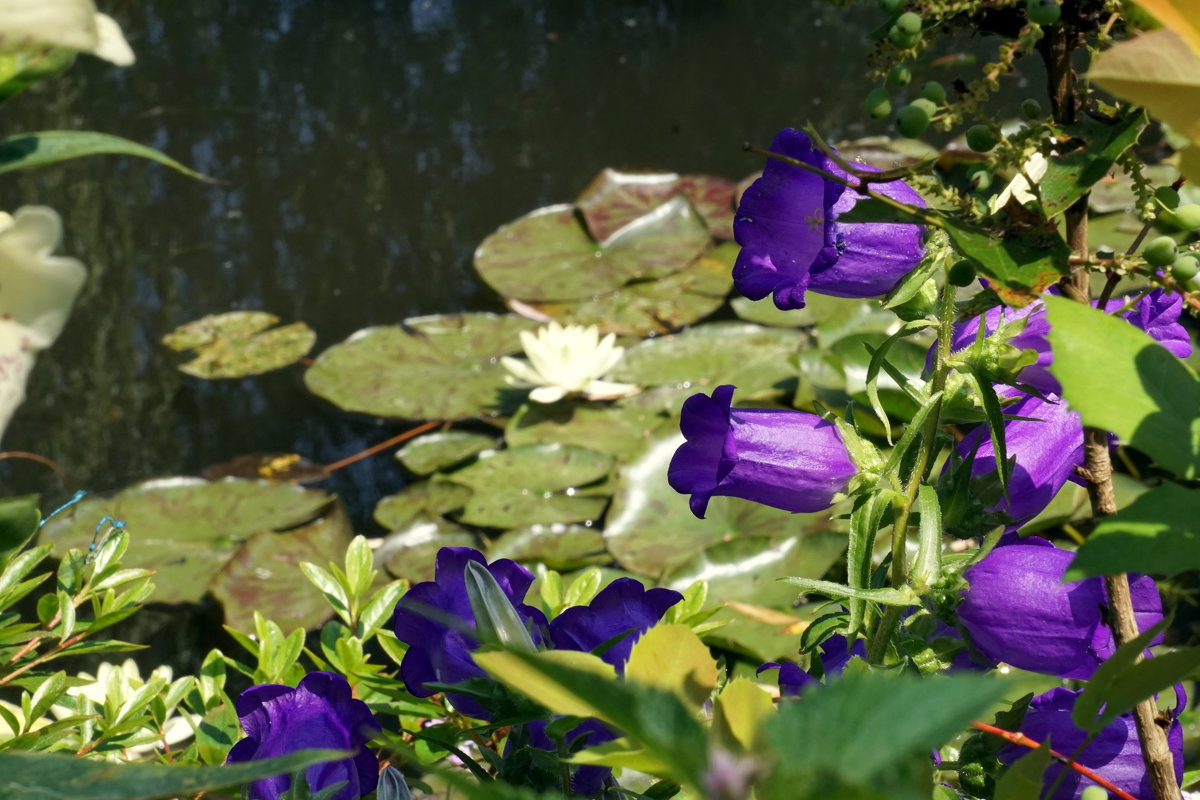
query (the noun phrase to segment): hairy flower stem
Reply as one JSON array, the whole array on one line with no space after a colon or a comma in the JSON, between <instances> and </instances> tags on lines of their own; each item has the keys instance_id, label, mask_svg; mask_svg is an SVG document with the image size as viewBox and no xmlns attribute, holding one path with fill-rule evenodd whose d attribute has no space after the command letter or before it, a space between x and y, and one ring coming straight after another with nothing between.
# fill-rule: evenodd
<instances>
[{"instance_id":1,"label":"hairy flower stem","mask_svg":"<svg viewBox=\"0 0 1200 800\"><path fill-rule=\"evenodd\" d=\"M938 400L927 419L916 458L904 487L903 495L906 501L897 511L893 522L891 580L893 586L903 586L907 581L907 535L911 511L934 456L942 402ZM955 294L953 286L947 282L942 286L938 322L936 357L930 391L932 395L944 391L949 369L948 363L951 352L951 342L955 317ZM888 645L905 609L895 606L888 606L868 646L868 662L879 664L886 654Z\"/></svg>"}]
</instances>

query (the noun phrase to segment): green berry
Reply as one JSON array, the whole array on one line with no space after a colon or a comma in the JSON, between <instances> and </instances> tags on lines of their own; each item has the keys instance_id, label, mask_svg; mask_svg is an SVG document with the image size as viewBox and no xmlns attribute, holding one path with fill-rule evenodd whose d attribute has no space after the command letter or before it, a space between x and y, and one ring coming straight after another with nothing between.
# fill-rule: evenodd
<instances>
[{"instance_id":1,"label":"green berry","mask_svg":"<svg viewBox=\"0 0 1200 800\"><path fill-rule=\"evenodd\" d=\"M869 92L863 105L868 116L874 119L881 119L891 115L892 111L892 105L888 92L882 88L877 88Z\"/></svg>"},{"instance_id":2,"label":"green berry","mask_svg":"<svg viewBox=\"0 0 1200 800\"><path fill-rule=\"evenodd\" d=\"M1154 197L1166 210L1174 210L1179 206L1180 198L1178 192L1173 188L1169 186L1161 186L1155 190Z\"/></svg>"},{"instance_id":3,"label":"green berry","mask_svg":"<svg viewBox=\"0 0 1200 800\"><path fill-rule=\"evenodd\" d=\"M929 81L922 86L921 93L921 97L939 105L945 103L946 99L946 92L944 87L940 82L934 81Z\"/></svg>"},{"instance_id":4,"label":"green berry","mask_svg":"<svg viewBox=\"0 0 1200 800\"><path fill-rule=\"evenodd\" d=\"M896 47L901 50L905 50L913 47L919 42L921 37L919 32L911 34L904 31L897 25L894 24L890 29L888 35L889 41Z\"/></svg>"},{"instance_id":5,"label":"green berry","mask_svg":"<svg viewBox=\"0 0 1200 800\"><path fill-rule=\"evenodd\" d=\"M879 5L882 11L890 16L897 14L904 5L904 0L879 0Z\"/></svg>"},{"instance_id":6,"label":"green berry","mask_svg":"<svg viewBox=\"0 0 1200 800\"><path fill-rule=\"evenodd\" d=\"M1165 267L1173 264L1178 254L1177 246L1174 240L1168 236L1159 236L1145 245L1142 251L1142 255L1149 264L1156 267Z\"/></svg>"},{"instance_id":7,"label":"green berry","mask_svg":"<svg viewBox=\"0 0 1200 800\"><path fill-rule=\"evenodd\" d=\"M899 87L907 86L912 81L912 73L910 68L903 64L897 64L890 69L888 76L888 81L891 85Z\"/></svg>"},{"instance_id":8,"label":"green berry","mask_svg":"<svg viewBox=\"0 0 1200 800\"><path fill-rule=\"evenodd\" d=\"M991 129L984 125L981 124L973 126L966 131L966 143L971 150L982 153L985 153L993 149L997 145L997 140L991 130Z\"/></svg>"},{"instance_id":9,"label":"green berry","mask_svg":"<svg viewBox=\"0 0 1200 800\"><path fill-rule=\"evenodd\" d=\"M1061 7L1056 0L1027 0L1027 14L1030 21L1043 26L1051 25L1057 22L1061 15Z\"/></svg>"},{"instance_id":10,"label":"green berry","mask_svg":"<svg viewBox=\"0 0 1200 800\"><path fill-rule=\"evenodd\" d=\"M969 261L964 259L957 262L950 267L947 275L947 279L953 286L964 287L968 286L975 281L976 277L975 269Z\"/></svg>"},{"instance_id":11,"label":"green berry","mask_svg":"<svg viewBox=\"0 0 1200 800\"><path fill-rule=\"evenodd\" d=\"M924 108L914 103L899 109L896 120L898 130L903 137L914 138L919 136L928 128L930 121L930 115Z\"/></svg>"},{"instance_id":12,"label":"green berry","mask_svg":"<svg viewBox=\"0 0 1200 800\"><path fill-rule=\"evenodd\" d=\"M1177 207L1174 211L1174 221L1177 226L1188 231L1195 231L1200 229L1200 205L1189 203Z\"/></svg>"},{"instance_id":13,"label":"green berry","mask_svg":"<svg viewBox=\"0 0 1200 800\"><path fill-rule=\"evenodd\" d=\"M1176 258L1171 267L1171 277L1177 282L1181 284L1185 283L1200 273L1200 262L1195 255L1187 254L1182 254Z\"/></svg>"},{"instance_id":14,"label":"green berry","mask_svg":"<svg viewBox=\"0 0 1200 800\"><path fill-rule=\"evenodd\" d=\"M1036 99L1028 98L1023 101L1021 106L1022 112L1027 119L1036 119L1041 117L1042 111L1040 103Z\"/></svg>"},{"instance_id":15,"label":"green berry","mask_svg":"<svg viewBox=\"0 0 1200 800\"><path fill-rule=\"evenodd\" d=\"M920 97L912 101L911 105L924 109L930 117L934 116L937 112L938 106L933 102L924 97Z\"/></svg>"},{"instance_id":16,"label":"green berry","mask_svg":"<svg viewBox=\"0 0 1200 800\"><path fill-rule=\"evenodd\" d=\"M909 11L901 14L897 19L894 26L903 32L912 35L919 34L922 28L922 20L920 16L914 12Z\"/></svg>"},{"instance_id":17,"label":"green berry","mask_svg":"<svg viewBox=\"0 0 1200 800\"><path fill-rule=\"evenodd\" d=\"M1103 787L1096 785L1088 785L1080 795L1080 800L1110 800L1110 795Z\"/></svg>"},{"instance_id":18,"label":"green berry","mask_svg":"<svg viewBox=\"0 0 1200 800\"><path fill-rule=\"evenodd\" d=\"M986 165L982 164L976 164L969 168L967 172L967 178L973 189L978 192L985 192L992 186L993 175Z\"/></svg>"},{"instance_id":19,"label":"green berry","mask_svg":"<svg viewBox=\"0 0 1200 800\"><path fill-rule=\"evenodd\" d=\"M1197 275L1187 281L1184 288L1191 293L1200 292L1200 275Z\"/></svg>"}]
</instances>

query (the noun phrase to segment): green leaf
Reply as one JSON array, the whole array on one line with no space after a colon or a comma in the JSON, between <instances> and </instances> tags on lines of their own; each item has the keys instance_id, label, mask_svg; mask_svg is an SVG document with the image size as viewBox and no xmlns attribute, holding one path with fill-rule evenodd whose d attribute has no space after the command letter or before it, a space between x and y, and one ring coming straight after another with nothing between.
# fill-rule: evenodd
<instances>
[{"instance_id":1,"label":"green leaf","mask_svg":"<svg viewBox=\"0 0 1200 800\"><path fill-rule=\"evenodd\" d=\"M920 597L908 586L893 588L870 589L856 588L824 580L816 580L794 577L786 577L779 580L797 587L803 592L818 594L835 600L852 598L885 605L903 607L920 604Z\"/></svg>"},{"instance_id":2,"label":"green leaf","mask_svg":"<svg viewBox=\"0 0 1200 800\"><path fill-rule=\"evenodd\" d=\"M419 520L436 517L462 508L473 493L467 487L443 480L426 480L409 484L396 494L381 498L374 510L374 520L388 531L398 531L414 524Z\"/></svg>"},{"instance_id":3,"label":"green leaf","mask_svg":"<svg viewBox=\"0 0 1200 800\"><path fill-rule=\"evenodd\" d=\"M312 764L347 758L352 754L331 750L303 750L285 756L236 764L206 767L170 766L154 764L120 764L48 753L0 752L0 795L9 800L154 800L217 790L276 775L293 773Z\"/></svg>"},{"instance_id":4,"label":"green leaf","mask_svg":"<svg viewBox=\"0 0 1200 800\"><path fill-rule=\"evenodd\" d=\"M584 448L553 443L527 445L483 454L471 464L448 475L451 481L467 486L478 493L487 491L530 492L553 492L586 485L605 477L612 468L614 460L611 456Z\"/></svg>"},{"instance_id":5,"label":"green leaf","mask_svg":"<svg viewBox=\"0 0 1200 800\"><path fill-rule=\"evenodd\" d=\"M1200 647L1193 647L1164 653L1142 660L1122 672L1116 679L1107 695L1104 711L1095 726L1101 730L1118 716L1131 710L1139 703L1186 680L1195 677L1200 666Z\"/></svg>"},{"instance_id":6,"label":"green leaf","mask_svg":"<svg viewBox=\"0 0 1200 800\"><path fill-rule=\"evenodd\" d=\"M996 292L1005 302L1018 306L1023 306L1038 297L1042 291L1068 273L1070 250L1059 234L1052 229L1043 231L1021 229L1007 231L1003 235L946 215L943 220L946 232L957 252L972 263L978 273L990 279Z\"/></svg>"},{"instance_id":7,"label":"green leaf","mask_svg":"<svg viewBox=\"0 0 1200 800\"><path fill-rule=\"evenodd\" d=\"M993 800L1027 800L1039 797L1043 786L1043 776L1051 761L1051 741L1047 738L1041 746L1029 752L1007 768L997 781Z\"/></svg>"},{"instance_id":8,"label":"green leaf","mask_svg":"<svg viewBox=\"0 0 1200 800\"><path fill-rule=\"evenodd\" d=\"M1064 298L1049 296L1044 299L1052 328L1049 337L1054 356L1050 369L1063 386L1062 395L1081 416L1083 423L1115 434L1125 444L1145 452L1161 466L1189 479L1200 474L1200 382L1188 367L1148 335L1126 321Z\"/></svg>"},{"instance_id":9,"label":"green leaf","mask_svg":"<svg viewBox=\"0 0 1200 800\"><path fill-rule=\"evenodd\" d=\"M16 497L0 499L0 563L4 562L8 557L20 551L38 530L41 518L38 506L38 495L33 494Z\"/></svg>"},{"instance_id":10,"label":"green leaf","mask_svg":"<svg viewBox=\"0 0 1200 800\"><path fill-rule=\"evenodd\" d=\"M872 569L871 558L884 513L890 508L893 492L886 495L882 492L876 492L857 504L851 515L850 533L847 554L847 586L842 588L851 593L843 596L849 599L850 616L848 630L852 635L865 630L868 598L862 596L860 592L870 590ZM822 585L828 582L816 581Z\"/></svg>"},{"instance_id":11,"label":"green leaf","mask_svg":"<svg viewBox=\"0 0 1200 800\"><path fill-rule=\"evenodd\" d=\"M744 677L738 677L728 683L717 697L713 705L713 730L717 739L729 751L751 754L760 752L763 726L774 715L774 705L770 694L754 682Z\"/></svg>"},{"instance_id":12,"label":"green leaf","mask_svg":"<svg viewBox=\"0 0 1200 800\"><path fill-rule=\"evenodd\" d=\"M531 403L524 404L511 419L505 429L505 439L510 447L532 444L558 443L580 447L609 454L620 460L632 459L647 445L657 431L674 425L675 421L663 410L635 405L616 404L612 405L566 400L551 404Z\"/></svg>"},{"instance_id":13,"label":"green leaf","mask_svg":"<svg viewBox=\"0 0 1200 800\"><path fill-rule=\"evenodd\" d=\"M478 547L479 543L476 537L463 527L443 519L434 517L416 517L396 529L386 537L376 553L376 558L391 575L409 580L414 583L434 579L436 554L444 546Z\"/></svg>"},{"instance_id":14,"label":"green leaf","mask_svg":"<svg viewBox=\"0 0 1200 800\"><path fill-rule=\"evenodd\" d=\"M496 436L472 431L451 430L431 433L417 438L408 443L396 453L396 458L410 471L418 475L426 475L455 466L484 451L497 446Z\"/></svg>"},{"instance_id":15,"label":"green leaf","mask_svg":"<svg viewBox=\"0 0 1200 800\"><path fill-rule=\"evenodd\" d=\"M495 645L532 652L536 649L525 624L496 580L486 567L473 560L467 562L464 578L467 596L475 621L476 632L480 642L485 645Z\"/></svg>"},{"instance_id":16,"label":"green leaf","mask_svg":"<svg viewBox=\"0 0 1200 800\"><path fill-rule=\"evenodd\" d=\"M1115 683L1120 677L1144 652L1152 640L1164 631L1168 624L1168 620L1161 620L1153 626L1119 648L1099 666L1093 675L1086 683L1072 710L1072 720L1076 726L1082 730L1098 730L1101 726L1096 725L1097 717Z\"/></svg>"},{"instance_id":17,"label":"green leaf","mask_svg":"<svg viewBox=\"0 0 1200 800\"><path fill-rule=\"evenodd\" d=\"M535 562L544 564L551 569L566 571L588 566L611 563L612 558L605 549L602 533L594 526L557 524L553 525L537 524L510 531L490 541L487 548L489 559L507 558L519 561L524 564Z\"/></svg>"},{"instance_id":18,"label":"green leaf","mask_svg":"<svg viewBox=\"0 0 1200 800\"><path fill-rule=\"evenodd\" d=\"M16 134L0 141L0 173L48 165L83 156L103 154L136 156L154 161L190 177L207 182L215 182L211 178L188 168L156 150L117 136L102 133L83 131L41 131L43 132Z\"/></svg>"},{"instance_id":19,"label":"green leaf","mask_svg":"<svg viewBox=\"0 0 1200 800\"><path fill-rule=\"evenodd\" d=\"M30 87L64 72L75 62L76 52L68 49L57 48L32 52L4 53L0 57L0 102L10 99Z\"/></svg>"},{"instance_id":20,"label":"green leaf","mask_svg":"<svg viewBox=\"0 0 1200 800\"><path fill-rule=\"evenodd\" d=\"M1136 498L1130 505L1111 516L1103 517L1079 549L1064 576L1065 581L1074 581L1097 575L1137 572L1172 576L1188 570L1200 568L1200 491L1185 488L1175 483L1163 483Z\"/></svg>"},{"instance_id":21,"label":"green leaf","mask_svg":"<svg viewBox=\"0 0 1200 800\"><path fill-rule=\"evenodd\" d=\"M179 327L161 339L164 345L177 351L196 350L196 358L178 367L181 372L203 379L239 378L263 373L291 365L307 355L316 341L316 333L302 321L266 330L280 321L278 317L262 311L238 311L207 316Z\"/></svg>"},{"instance_id":22,"label":"green leaf","mask_svg":"<svg viewBox=\"0 0 1200 800\"><path fill-rule=\"evenodd\" d=\"M658 624L646 631L633 646L625 670L625 679L643 686L653 687L673 692L683 701L697 709L709 698L718 678L717 664L707 647L686 624Z\"/></svg>"},{"instance_id":23,"label":"green leaf","mask_svg":"<svg viewBox=\"0 0 1200 800\"><path fill-rule=\"evenodd\" d=\"M913 563L911 573L911 581L918 590L929 589L941 576L941 560L943 545L943 529L940 505L935 487L926 484L921 484L918 491L917 504L920 519L917 555Z\"/></svg>"},{"instance_id":24,"label":"green leaf","mask_svg":"<svg viewBox=\"0 0 1200 800\"><path fill-rule=\"evenodd\" d=\"M1137 109L1120 119L1103 121L1085 115L1080 123L1066 127L1066 132L1071 135L1069 142L1085 145L1069 152L1054 154L1049 157L1047 171L1038 184L1043 211L1048 219L1062 212L1089 191L1090 187L1106 176L1117 159L1136 142L1147 121L1145 110Z\"/></svg>"}]
</instances>

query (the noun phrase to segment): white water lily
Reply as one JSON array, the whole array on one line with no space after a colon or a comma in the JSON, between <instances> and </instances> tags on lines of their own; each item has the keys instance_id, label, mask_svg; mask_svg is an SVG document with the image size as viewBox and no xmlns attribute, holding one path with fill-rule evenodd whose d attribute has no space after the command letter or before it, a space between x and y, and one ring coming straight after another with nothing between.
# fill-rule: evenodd
<instances>
[{"instance_id":1,"label":"white water lily","mask_svg":"<svg viewBox=\"0 0 1200 800\"><path fill-rule=\"evenodd\" d=\"M118 24L114 19L97 11L93 0L0 0L0 53L25 52L46 48L62 48L92 54L119 66L128 66L134 63L135 57Z\"/></svg>"},{"instance_id":2,"label":"white water lily","mask_svg":"<svg viewBox=\"0 0 1200 800\"><path fill-rule=\"evenodd\" d=\"M62 239L61 220L56 212L47 207L22 207L13 216L0 211L0 437L25 395L25 384L38 352L50 346L59 336L76 298L86 279L86 268L78 259L51 255Z\"/></svg>"},{"instance_id":3,"label":"white water lily","mask_svg":"<svg viewBox=\"0 0 1200 800\"><path fill-rule=\"evenodd\" d=\"M535 387L528 397L535 402L551 403L569 395L580 394L594 400L618 398L636 393L641 388L635 385L606 381L601 378L615 367L624 354L624 348L615 345L615 335L610 333L601 340L597 326L562 325L552 321L548 326L540 328L536 333L523 332L519 335L529 362L505 356L500 361L511 374L510 383L521 382Z\"/></svg>"}]
</instances>

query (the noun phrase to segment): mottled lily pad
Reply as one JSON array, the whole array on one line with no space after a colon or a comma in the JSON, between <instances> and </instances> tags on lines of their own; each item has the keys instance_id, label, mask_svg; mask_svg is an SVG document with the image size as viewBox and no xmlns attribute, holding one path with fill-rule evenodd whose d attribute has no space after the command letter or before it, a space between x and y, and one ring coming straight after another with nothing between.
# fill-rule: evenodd
<instances>
[{"instance_id":1,"label":"mottled lily pad","mask_svg":"<svg viewBox=\"0 0 1200 800\"><path fill-rule=\"evenodd\" d=\"M374 510L374 520L386 529L397 532L419 518L430 518L461 509L471 495L471 489L445 480L429 480L410 484L398 493L385 497L378 502Z\"/></svg>"},{"instance_id":2,"label":"mottled lily pad","mask_svg":"<svg viewBox=\"0 0 1200 800\"><path fill-rule=\"evenodd\" d=\"M609 501L607 497L584 496L569 490L565 492L535 491L526 489L514 490L510 488L474 493L467 502L459 518L461 522L482 527L508 529L538 524L577 523L595 522L601 518Z\"/></svg>"},{"instance_id":3,"label":"mottled lily pad","mask_svg":"<svg viewBox=\"0 0 1200 800\"><path fill-rule=\"evenodd\" d=\"M263 373L295 363L310 351L317 336L303 321L267 330L280 319L269 313L257 311L240 311L208 316L186 324L162 338L163 344L177 351L197 350L195 359L177 367L181 372L203 379L236 378Z\"/></svg>"},{"instance_id":4,"label":"mottled lily pad","mask_svg":"<svg viewBox=\"0 0 1200 800\"><path fill-rule=\"evenodd\" d=\"M796 353L807 339L803 333L792 330L737 323L716 323L691 329L675 335L646 340L627 350L622 361L613 371L613 379L649 386L676 385L682 388L696 387L708 390L719 384L732 383L738 386L738 399L778 397L793 391L797 380Z\"/></svg>"},{"instance_id":5,"label":"mottled lily pad","mask_svg":"<svg viewBox=\"0 0 1200 800\"><path fill-rule=\"evenodd\" d=\"M563 572L588 566L606 564L613 560L605 549L603 535L593 526L556 524L552 525L535 525L508 532L491 542L488 548L489 559L508 558L524 563L541 562L549 568Z\"/></svg>"},{"instance_id":6,"label":"mottled lily pad","mask_svg":"<svg viewBox=\"0 0 1200 800\"><path fill-rule=\"evenodd\" d=\"M413 583L433 580L437 553L442 547L479 547L476 537L464 528L441 518L418 517L386 537L376 552L376 563L382 563L391 576L406 579Z\"/></svg>"},{"instance_id":7,"label":"mottled lily pad","mask_svg":"<svg viewBox=\"0 0 1200 800\"><path fill-rule=\"evenodd\" d=\"M916 139L879 137L866 137L854 141L841 143L837 147L842 156L849 160L864 163L884 170L914 165L920 162L938 156L938 151L926 143Z\"/></svg>"},{"instance_id":8,"label":"mottled lily pad","mask_svg":"<svg viewBox=\"0 0 1200 800\"><path fill-rule=\"evenodd\" d=\"M126 567L155 569L153 601L165 603L200 602L213 578L256 534L271 534L269 541L256 543L255 551L273 559L277 553L296 553L289 532L331 511L337 499L324 492L284 483L232 480L209 482L196 478L171 478L144 482L109 497L89 496L52 519L42 530L44 540L56 542L61 552L68 547L88 549L100 520L106 516L125 521L132 542L123 561ZM322 528L323 532L337 540L343 532Z\"/></svg>"},{"instance_id":9,"label":"mottled lily pad","mask_svg":"<svg viewBox=\"0 0 1200 800\"><path fill-rule=\"evenodd\" d=\"M622 171L609 168L600 173L577 199L577 204L593 236L598 240L605 240L625 225L681 192L703 217L713 236L732 240L735 183L727 179L709 175L694 175L680 176L676 173Z\"/></svg>"},{"instance_id":10,"label":"mottled lily pad","mask_svg":"<svg viewBox=\"0 0 1200 800\"><path fill-rule=\"evenodd\" d=\"M506 381L507 372L498 362L499 356L521 351L519 332L536 328L536 323L517 316L473 313L412 318L399 326L364 329L322 353L305 375L306 386L314 393L345 410L384 417L457 420L501 414L514 408L525 393L511 390Z\"/></svg>"},{"instance_id":11,"label":"mottled lily pad","mask_svg":"<svg viewBox=\"0 0 1200 800\"><path fill-rule=\"evenodd\" d=\"M609 293L578 302L545 303L510 301L509 305L516 312L537 319L554 319L563 324L596 325L603 332L642 337L671 332L697 321L717 310L722 304L732 285L731 266L723 257L723 248L719 246L696 260L687 268L659 280L635 282Z\"/></svg>"},{"instance_id":12,"label":"mottled lily pad","mask_svg":"<svg viewBox=\"0 0 1200 800\"><path fill-rule=\"evenodd\" d=\"M703 220L684 198L676 197L626 225L601 243L592 239L582 225L573 206L561 205L540 209L498 229L480 244L475 253L475 267L485 282L506 298L528 301L578 301L613 292L630 281L663 277L682 270L703 253L711 239Z\"/></svg>"},{"instance_id":13,"label":"mottled lily pad","mask_svg":"<svg viewBox=\"0 0 1200 800\"><path fill-rule=\"evenodd\" d=\"M213 578L209 588L224 610L225 624L243 631L254 629L254 613L258 611L287 630L299 627L310 629L319 626L334 613L320 591L307 580L298 580L299 564L304 561L324 565L329 562L340 563L353 536L352 524L339 504L331 508L329 513L307 524L283 533L260 531L252 535L238 551Z\"/></svg>"},{"instance_id":14,"label":"mottled lily pad","mask_svg":"<svg viewBox=\"0 0 1200 800\"><path fill-rule=\"evenodd\" d=\"M710 502L705 520L696 519L689 509L687 496L676 493L667 483L667 466L683 438L676 435L661 439L652 444L639 459L620 470L620 485L607 515L603 532L608 550L624 568L639 574L659 578L683 567L711 546L743 537L766 537L778 540L830 530L838 530L842 523L830 520L828 512L813 514L793 514L735 498L716 497Z\"/></svg>"},{"instance_id":15,"label":"mottled lily pad","mask_svg":"<svg viewBox=\"0 0 1200 800\"><path fill-rule=\"evenodd\" d=\"M533 493L554 492L585 485L601 479L609 473L613 466L613 456L590 449L557 443L524 445L503 450L482 453L474 463L447 475L450 480L468 487L477 493L502 491L519 492L526 490Z\"/></svg>"},{"instance_id":16,"label":"mottled lily pad","mask_svg":"<svg viewBox=\"0 0 1200 800\"><path fill-rule=\"evenodd\" d=\"M529 444L554 442L588 448L622 459L629 459L643 448L658 429L673 422L663 410L635 405L606 405L578 402L564 402L550 405L533 403L522 406L510 420L505 430L505 438L511 448Z\"/></svg>"},{"instance_id":17,"label":"mottled lily pad","mask_svg":"<svg viewBox=\"0 0 1200 800\"><path fill-rule=\"evenodd\" d=\"M765 606L786 607L794 603L797 593L795 587L778 581L779 577L794 576L819 579L839 560L847 545L847 537L842 532L816 531L804 536L784 538L747 537L719 543L703 551L663 578L663 585L681 591L697 580L707 580L710 594L723 600L735 600Z\"/></svg>"},{"instance_id":18,"label":"mottled lily pad","mask_svg":"<svg viewBox=\"0 0 1200 800\"><path fill-rule=\"evenodd\" d=\"M483 451L496 446L497 441L495 436L476 432L452 430L432 433L414 439L397 452L396 457L407 469L418 475L425 475L454 466Z\"/></svg>"}]
</instances>

